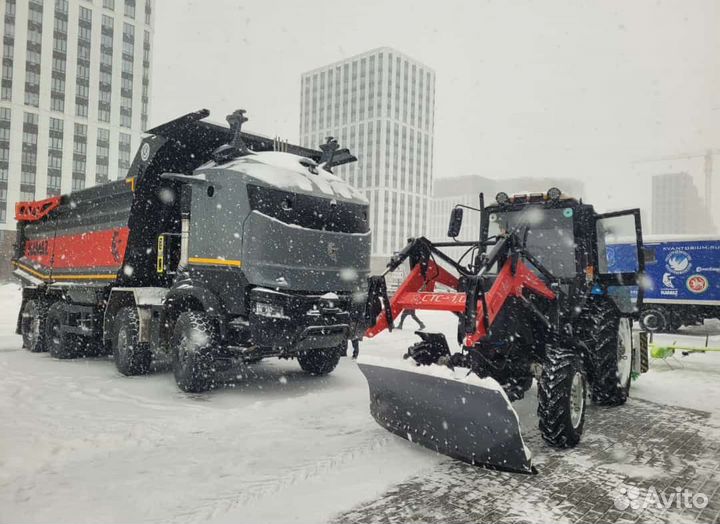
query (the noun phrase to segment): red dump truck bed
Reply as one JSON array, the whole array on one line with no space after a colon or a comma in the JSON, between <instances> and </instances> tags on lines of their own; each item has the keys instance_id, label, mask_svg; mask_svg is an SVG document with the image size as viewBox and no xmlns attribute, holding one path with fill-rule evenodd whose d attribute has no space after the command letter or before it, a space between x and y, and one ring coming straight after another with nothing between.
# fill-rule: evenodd
<instances>
[{"instance_id":1,"label":"red dump truck bed","mask_svg":"<svg viewBox=\"0 0 720 524\"><path fill-rule=\"evenodd\" d=\"M67 281L114 281L123 264L129 233L128 223L133 196L130 185L124 179L42 201L17 204L16 218L22 225L19 229L16 258L13 262L17 271L27 273L44 282Z\"/></svg>"}]
</instances>

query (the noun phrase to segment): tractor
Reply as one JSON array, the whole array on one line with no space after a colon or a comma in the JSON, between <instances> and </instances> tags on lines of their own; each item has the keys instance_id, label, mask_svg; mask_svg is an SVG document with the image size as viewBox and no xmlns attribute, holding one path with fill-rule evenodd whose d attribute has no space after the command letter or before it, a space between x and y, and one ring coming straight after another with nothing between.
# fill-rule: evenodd
<instances>
[{"instance_id":1,"label":"tractor","mask_svg":"<svg viewBox=\"0 0 720 524\"><path fill-rule=\"evenodd\" d=\"M512 471L534 472L530 454L520 435L519 420L510 403L523 397L536 380L540 435L551 447L570 448L581 442L588 398L598 405L619 406L627 400L634 372L643 372L641 353L646 350L646 337L633 337L632 326L642 302L641 274L644 268L640 211L636 209L597 214L592 206L552 188L544 193L498 194L494 203L486 206L481 193L479 209L459 204L452 210L448 232L451 241L434 242L424 237L409 239L408 244L391 258L384 274L370 277L365 315L370 338L394 327L393 320L406 309L448 311L456 315L458 351L452 352L444 334L417 330L420 340L406 350L405 362L369 356L358 361L369 383L371 413L380 425L403 437L466 462ZM480 212L479 239L459 240L465 210ZM388 296L385 276L407 262L412 269L392 297ZM629 241L634 247L622 264L612 264L610 244ZM610 267L621 267L624 271L612 273ZM445 251L462 253L454 258Z\"/></svg>"}]
</instances>

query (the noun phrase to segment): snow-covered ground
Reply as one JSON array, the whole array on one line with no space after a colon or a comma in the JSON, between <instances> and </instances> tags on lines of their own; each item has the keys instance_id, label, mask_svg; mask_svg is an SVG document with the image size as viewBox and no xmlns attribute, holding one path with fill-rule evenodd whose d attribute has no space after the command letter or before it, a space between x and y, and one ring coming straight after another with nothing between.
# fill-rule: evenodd
<instances>
[{"instance_id":1,"label":"snow-covered ground","mask_svg":"<svg viewBox=\"0 0 720 524\"><path fill-rule=\"evenodd\" d=\"M676 354L665 361L650 359L651 369L632 385L632 396L659 403L700 410L712 413L716 424L720 418L720 352L692 353L687 356L682 356L679 350ZM710 347L720 348L720 321L706 321L704 326L696 326L682 329L678 334L655 336L655 342L660 345L684 345L696 347L704 346L707 334Z\"/></svg>"},{"instance_id":2,"label":"snow-covered ground","mask_svg":"<svg viewBox=\"0 0 720 524\"><path fill-rule=\"evenodd\" d=\"M304 375L296 363L273 360L254 365L250 377L229 382L225 387L202 395L181 394L169 372L130 378L120 375L109 358L60 361L22 350L20 338L13 334L19 301L17 285L0 286L0 522L192 522L323 521L361 502L373 499L391 486L447 460L381 430L369 414L367 385L353 360L343 359L334 374L321 378ZM634 384L633 396L711 412L720 417L720 353L671 358L669 364L653 362L651 371ZM381 335L360 345L364 354L401 354L414 339L412 319L404 331ZM454 317L442 314L420 313L429 330L443 330L453 341ZM701 340L688 335L662 338L682 342ZM705 328L720 334L720 324ZM720 346L720 335L710 340Z\"/></svg>"}]
</instances>

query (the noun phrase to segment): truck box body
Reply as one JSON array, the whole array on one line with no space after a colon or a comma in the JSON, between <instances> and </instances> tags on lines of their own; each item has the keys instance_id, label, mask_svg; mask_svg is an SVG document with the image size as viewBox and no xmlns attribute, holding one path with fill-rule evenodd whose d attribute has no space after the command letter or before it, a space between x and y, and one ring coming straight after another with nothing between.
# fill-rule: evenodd
<instances>
[{"instance_id":1,"label":"truck box body","mask_svg":"<svg viewBox=\"0 0 720 524\"><path fill-rule=\"evenodd\" d=\"M682 325L698 323L707 318L720 318L720 237L704 235L651 236L644 238L645 272L647 277L644 289L644 303L643 310L650 311L663 317L659 319L666 324L666 329L672 330ZM628 244L611 245L608 254L610 267L617 271L632 260L626 254L633 248Z\"/></svg>"},{"instance_id":2,"label":"truck box body","mask_svg":"<svg viewBox=\"0 0 720 524\"><path fill-rule=\"evenodd\" d=\"M23 225L24 246L16 261L16 266L47 282L75 281L100 282L113 282L123 264L129 233L128 223L133 194L125 180L120 180L59 197L57 207L43 219Z\"/></svg>"},{"instance_id":3,"label":"truck box body","mask_svg":"<svg viewBox=\"0 0 720 524\"><path fill-rule=\"evenodd\" d=\"M651 237L645 242L646 271L653 285L646 292L646 301L650 303L682 303L720 306L720 237L712 238L689 237L685 239L668 237L664 240Z\"/></svg>"}]
</instances>

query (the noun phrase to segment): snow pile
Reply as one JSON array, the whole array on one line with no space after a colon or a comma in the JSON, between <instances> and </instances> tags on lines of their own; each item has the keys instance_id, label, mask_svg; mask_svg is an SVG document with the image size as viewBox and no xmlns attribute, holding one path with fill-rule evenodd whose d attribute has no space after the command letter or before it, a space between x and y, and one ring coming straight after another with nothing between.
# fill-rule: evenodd
<instances>
[{"instance_id":1,"label":"snow pile","mask_svg":"<svg viewBox=\"0 0 720 524\"><path fill-rule=\"evenodd\" d=\"M256 153L241 157L229 164L224 164L220 166L210 166L211 169L234 169L240 172L245 173L271 186L286 190L304 193L315 194L321 193L325 195L350 201L367 204L368 202L363 193L352 187L345 181L317 164L312 160L288 153L269 151Z\"/></svg>"}]
</instances>

